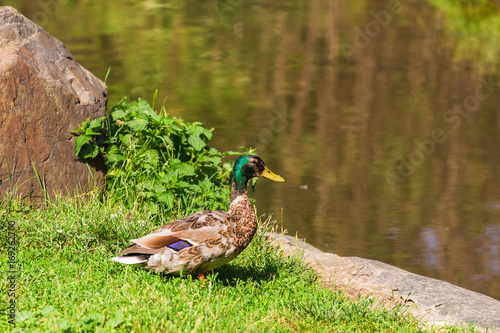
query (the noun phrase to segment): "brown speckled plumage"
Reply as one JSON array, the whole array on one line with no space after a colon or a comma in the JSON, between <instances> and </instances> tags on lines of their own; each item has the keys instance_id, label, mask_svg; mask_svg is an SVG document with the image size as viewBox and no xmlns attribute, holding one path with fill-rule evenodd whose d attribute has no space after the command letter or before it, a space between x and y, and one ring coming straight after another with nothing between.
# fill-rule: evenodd
<instances>
[{"instance_id":1,"label":"brown speckled plumage","mask_svg":"<svg viewBox=\"0 0 500 333\"><path fill-rule=\"evenodd\" d=\"M250 178L260 176L276 181L285 182L282 178L270 172L259 157L251 155L244 155L235 162L231 192L231 203L229 211L201 211L189 216L167 224L143 237L132 240L133 244L128 248L118 253L119 256L111 259L123 263L140 265L149 270L171 274L199 274L219 267L233 259L243 251L250 243L254 236L257 229L257 220L252 206L246 195L246 188L247 182Z\"/></svg>"}]
</instances>

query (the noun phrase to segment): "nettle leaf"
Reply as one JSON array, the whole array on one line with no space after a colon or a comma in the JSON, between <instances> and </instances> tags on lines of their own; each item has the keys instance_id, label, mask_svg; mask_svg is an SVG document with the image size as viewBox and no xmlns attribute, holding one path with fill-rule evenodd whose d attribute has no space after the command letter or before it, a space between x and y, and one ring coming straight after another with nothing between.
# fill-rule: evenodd
<instances>
[{"instance_id":1,"label":"nettle leaf","mask_svg":"<svg viewBox=\"0 0 500 333\"><path fill-rule=\"evenodd\" d=\"M191 135L188 139L188 142L195 150L199 151L205 147L206 145L206 144L199 136L195 136Z\"/></svg>"},{"instance_id":2,"label":"nettle leaf","mask_svg":"<svg viewBox=\"0 0 500 333\"><path fill-rule=\"evenodd\" d=\"M85 134L90 135L98 135L100 134L100 130L104 128L104 121L105 117L101 117L95 119L90 122L89 126L86 130Z\"/></svg>"},{"instance_id":3,"label":"nettle leaf","mask_svg":"<svg viewBox=\"0 0 500 333\"><path fill-rule=\"evenodd\" d=\"M93 138L89 135L84 135L84 134L76 137L75 142L75 156L79 155L79 153L83 146L89 142Z\"/></svg>"},{"instance_id":4,"label":"nettle leaf","mask_svg":"<svg viewBox=\"0 0 500 333\"><path fill-rule=\"evenodd\" d=\"M191 192L198 194L202 192L202 187L196 184L190 184L189 189L190 187Z\"/></svg>"},{"instance_id":5,"label":"nettle leaf","mask_svg":"<svg viewBox=\"0 0 500 333\"><path fill-rule=\"evenodd\" d=\"M205 128L199 122L195 122L191 124L189 124L187 125L189 133L196 136L199 136L204 132Z\"/></svg>"},{"instance_id":6,"label":"nettle leaf","mask_svg":"<svg viewBox=\"0 0 500 333\"><path fill-rule=\"evenodd\" d=\"M190 165L186 165L184 171L184 175L188 176L192 176L196 174L195 171L195 170L194 166Z\"/></svg>"},{"instance_id":7,"label":"nettle leaf","mask_svg":"<svg viewBox=\"0 0 500 333\"><path fill-rule=\"evenodd\" d=\"M163 192L158 196L158 200L163 203L167 205L168 207L172 207L174 203L174 199L175 199L173 194L169 192Z\"/></svg>"},{"instance_id":8,"label":"nettle leaf","mask_svg":"<svg viewBox=\"0 0 500 333\"><path fill-rule=\"evenodd\" d=\"M87 128L85 132L85 135L89 135L94 136L99 135L99 131L98 133L97 131L90 128Z\"/></svg>"},{"instance_id":9,"label":"nettle leaf","mask_svg":"<svg viewBox=\"0 0 500 333\"><path fill-rule=\"evenodd\" d=\"M125 158L122 153L118 148L117 146L111 146L106 152L106 159L109 161L114 163L115 162L123 161Z\"/></svg>"},{"instance_id":10,"label":"nettle leaf","mask_svg":"<svg viewBox=\"0 0 500 333\"><path fill-rule=\"evenodd\" d=\"M212 186L212 182L210 180L208 176L205 176L204 180L200 183L203 189L206 191L206 190L211 188Z\"/></svg>"},{"instance_id":11,"label":"nettle leaf","mask_svg":"<svg viewBox=\"0 0 500 333\"><path fill-rule=\"evenodd\" d=\"M209 130L204 128L202 134L209 140L211 140L212 136L212 130Z\"/></svg>"},{"instance_id":12,"label":"nettle leaf","mask_svg":"<svg viewBox=\"0 0 500 333\"><path fill-rule=\"evenodd\" d=\"M176 118L171 118L167 117L166 113L162 113L162 114L158 116L160 116L161 124L165 126L169 126L169 125L174 123L176 120Z\"/></svg>"},{"instance_id":13,"label":"nettle leaf","mask_svg":"<svg viewBox=\"0 0 500 333\"><path fill-rule=\"evenodd\" d=\"M121 118L125 117L126 113L122 110L120 109L118 109L111 112L111 117L112 115L113 120L121 119Z\"/></svg>"},{"instance_id":14,"label":"nettle leaf","mask_svg":"<svg viewBox=\"0 0 500 333\"><path fill-rule=\"evenodd\" d=\"M142 131L147 126L148 122L147 120L138 118L140 119L136 119L126 122L126 124L134 131Z\"/></svg>"},{"instance_id":15,"label":"nettle leaf","mask_svg":"<svg viewBox=\"0 0 500 333\"><path fill-rule=\"evenodd\" d=\"M153 191L158 194L161 193L166 192L166 187L164 185L156 184L155 186L154 184Z\"/></svg>"},{"instance_id":16,"label":"nettle leaf","mask_svg":"<svg viewBox=\"0 0 500 333\"><path fill-rule=\"evenodd\" d=\"M224 154L220 153L217 149L210 147L210 149L209 147L207 151L206 149L206 154L210 155L211 156L225 156Z\"/></svg>"},{"instance_id":17,"label":"nettle leaf","mask_svg":"<svg viewBox=\"0 0 500 333\"><path fill-rule=\"evenodd\" d=\"M154 186L154 182L149 180L148 180L143 184L143 188L148 190L152 191Z\"/></svg>"},{"instance_id":18,"label":"nettle leaf","mask_svg":"<svg viewBox=\"0 0 500 333\"><path fill-rule=\"evenodd\" d=\"M149 199L154 198L155 194L153 192L149 191L141 191L140 194L140 196L146 199Z\"/></svg>"},{"instance_id":19,"label":"nettle leaf","mask_svg":"<svg viewBox=\"0 0 500 333\"><path fill-rule=\"evenodd\" d=\"M178 126L174 123L173 123L169 126L168 130L169 128L169 131L174 132L182 132L182 131L181 127Z\"/></svg>"},{"instance_id":20,"label":"nettle leaf","mask_svg":"<svg viewBox=\"0 0 500 333\"><path fill-rule=\"evenodd\" d=\"M81 150L80 152L80 156L84 159L94 158L98 155L99 151L99 149L98 145L92 143L88 143L84 145L83 145Z\"/></svg>"},{"instance_id":21,"label":"nettle leaf","mask_svg":"<svg viewBox=\"0 0 500 333\"><path fill-rule=\"evenodd\" d=\"M204 156L199 160L202 162L206 162L211 163L217 165L221 163L221 157L215 156Z\"/></svg>"},{"instance_id":22,"label":"nettle leaf","mask_svg":"<svg viewBox=\"0 0 500 333\"><path fill-rule=\"evenodd\" d=\"M176 175L172 172L166 172L163 176L159 176L159 178L162 183L169 184L172 182Z\"/></svg>"},{"instance_id":23,"label":"nettle leaf","mask_svg":"<svg viewBox=\"0 0 500 333\"><path fill-rule=\"evenodd\" d=\"M160 117L146 101L142 101L142 100L140 101L145 103L140 103L142 113L146 115L150 118L156 121L157 121L161 118Z\"/></svg>"},{"instance_id":24,"label":"nettle leaf","mask_svg":"<svg viewBox=\"0 0 500 333\"><path fill-rule=\"evenodd\" d=\"M179 177L183 177L186 173L186 164L182 163L179 163L175 165L171 165L172 168L175 168L172 173L178 175Z\"/></svg>"},{"instance_id":25,"label":"nettle leaf","mask_svg":"<svg viewBox=\"0 0 500 333\"><path fill-rule=\"evenodd\" d=\"M178 187L183 188L189 188L190 184L184 181L180 181L177 183Z\"/></svg>"},{"instance_id":26,"label":"nettle leaf","mask_svg":"<svg viewBox=\"0 0 500 333\"><path fill-rule=\"evenodd\" d=\"M169 160L170 167L173 169L177 168L180 164L183 164L180 160L176 158L173 158Z\"/></svg>"},{"instance_id":27,"label":"nettle leaf","mask_svg":"<svg viewBox=\"0 0 500 333\"><path fill-rule=\"evenodd\" d=\"M89 119L86 119L88 120L82 122L81 126L77 129L71 132L71 133L76 134L81 133L85 133L85 132L87 128L89 123Z\"/></svg>"}]
</instances>

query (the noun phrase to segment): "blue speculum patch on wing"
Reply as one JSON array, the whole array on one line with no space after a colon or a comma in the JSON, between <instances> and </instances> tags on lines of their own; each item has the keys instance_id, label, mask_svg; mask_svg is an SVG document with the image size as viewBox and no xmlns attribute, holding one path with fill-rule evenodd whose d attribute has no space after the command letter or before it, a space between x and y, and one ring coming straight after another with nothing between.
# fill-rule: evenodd
<instances>
[{"instance_id":1,"label":"blue speculum patch on wing","mask_svg":"<svg viewBox=\"0 0 500 333\"><path fill-rule=\"evenodd\" d=\"M176 251L179 251L185 248L193 246L188 242L183 240L179 240L179 241L166 246Z\"/></svg>"}]
</instances>

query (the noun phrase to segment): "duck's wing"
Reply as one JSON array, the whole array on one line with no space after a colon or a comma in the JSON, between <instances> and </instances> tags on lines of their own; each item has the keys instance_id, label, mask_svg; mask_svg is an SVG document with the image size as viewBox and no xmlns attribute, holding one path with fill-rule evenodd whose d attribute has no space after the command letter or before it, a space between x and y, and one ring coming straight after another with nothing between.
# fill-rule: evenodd
<instances>
[{"instance_id":1,"label":"duck's wing","mask_svg":"<svg viewBox=\"0 0 500 333\"><path fill-rule=\"evenodd\" d=\"M142 254L149 255L163 252L167 247L175 251L179 251L184 248L198 245L204 241L208 241L212 238L220 237L220 232L226 231L230 223L228 213L220 211L201 211L182 219L177 220L165 225L151 233L143 237L131 240L134 244L130 247L118 253L118 255L129 254Z\"/></svg>"}]
</instances>

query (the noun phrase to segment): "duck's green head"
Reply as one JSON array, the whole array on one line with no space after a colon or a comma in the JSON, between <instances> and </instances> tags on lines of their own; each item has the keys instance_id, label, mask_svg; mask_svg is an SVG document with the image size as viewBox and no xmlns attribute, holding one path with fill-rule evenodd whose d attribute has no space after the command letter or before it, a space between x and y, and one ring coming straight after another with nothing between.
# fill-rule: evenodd
<instances>
[{"instance_id":1,"label":"duck's green head","mask_svg":"<svg viewBox=\"0 0 500 333\"><path fill-rule=\"evenodd\" d=\"M233 169L234 185L236 185L236 189L239 191L245 190L248 180L254 177L262 177L267 178L274 181L281 182L286 182L283 178L275 174L267 168L263 160L255 155L243 155L236 160Z\"/></svg>"}]
</instances>

